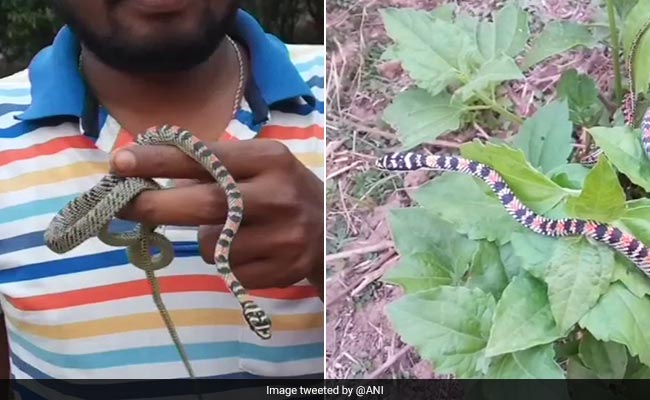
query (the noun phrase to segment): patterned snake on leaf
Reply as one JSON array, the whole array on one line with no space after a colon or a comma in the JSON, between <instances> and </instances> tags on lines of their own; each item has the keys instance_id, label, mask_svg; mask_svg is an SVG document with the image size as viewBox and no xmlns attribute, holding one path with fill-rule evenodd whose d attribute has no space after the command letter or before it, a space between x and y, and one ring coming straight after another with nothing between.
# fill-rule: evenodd
<instances>
[{"instance_id":1,"label":"patterned snake on leaf","mask_svg":"<svg viewBox=\"0 0 650 400\"><path fill-rule=\"evenodd\" d=\"M650 249L633 236L609 225L592 221L576 219L550 219L537 214L521 203L498 172L484 164L454 156L440 156L406 152L388 154L376 160L376 166L381 169L392 171L409 171L423 169L450 171L471 175L481 179L489 185L510 215L518 222L537 233L548 236L558 237L583 235L599 241L617 250L631 260L646 276L650 277Z\"/></svg>"},{"instance_id":2,"label":"patterned snake on leaf","mask_svg":"<svg viewBox=\"0 0 650 400\"><path fill-rule=\"evenodd\" d=\"M594 239L615 249L635 264L646 276L650 278L650 248L635 237L613 226L595 221L576 219L552 219L541 216L522 204L499 173L485 164L455 156L430 155L412 152L397 152L384 155L376 160L375 166L380 169L390 171L410 171L424 169L458 172L476 177L487 183L509 214L519 223L537 233L551 237L584 236ZM650 25L649 20L641 29L633 40L627 66L630 77L630 90L625 99L623 109L627 126L633 126L635 118L636 97L634 90L632 71L633 56L640 40ZM647 157L650 158L650 106L646 111L641 124L642 133L641 144ZM588 156L591 164L595 163L602 152L598 150Z\"/></svg>"},{"instance_id":3,"label":"patterned snake on leaf","mask_svg":"<svg viewBox=\"0 0 650 400\"><path fill-rule=\"evenodd\" d=\"M112 246L126 246L128 258L131 263L145 272L152 287L154 301L160 312L190 376L195 376L170 316L162 301L157 279L153 272L170 264L174 256L173 244L165 237L155 231L156 225L140 224L132 231L125 233L110 233L109 224L119 211L143 191L163 189L160 185L151 179L135 178L125 178L109 173L95 186L71 202L54 217L45 233L45 243L53 251L60 254L71 250L92 237L97 237L106 244ZM243 199L234 179L213 152L188 131L174 126L165 125L158 128L151 128L135 140L137 145L170 145L179 149L206 169L225 192L228 206L227 217L214 251L214 259L217 270L241 305L244 317L250 328L262 339L269 339L271 335L271 322L264 311L254 302L232 272L229 263L230 245L238 230L243 216ZM149 251L158 247L160 254L152 256Z\"/></svg>"}]
</instances>

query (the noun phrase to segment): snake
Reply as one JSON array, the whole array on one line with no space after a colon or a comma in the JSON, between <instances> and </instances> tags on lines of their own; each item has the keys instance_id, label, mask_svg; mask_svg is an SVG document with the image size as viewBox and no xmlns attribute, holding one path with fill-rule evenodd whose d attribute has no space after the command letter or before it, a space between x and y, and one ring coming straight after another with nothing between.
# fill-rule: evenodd
<instances>
[{"instance_id":1,"label":"snake","mask_svg":"<svg viewBox=\"0 0 650 400\"><path fill-rule=\"evenodd\" d=\"M519 200L502 176L494 169L484 164L456 156L434 155L415 152L392 152L377 158L374 165L379 169L389 171L412 171L425 169L456 172L476 177L485 182L496 195L501 204L514 219L527 228L539 234L554 237L579 236L583 235L612 247L633 262L646 276L650 278L650 248L632 235L613 226L595 221L589 220L565 218L561 219L551 219L534 212Z\"/></svg>"},{"instance_id":2,"label":"snake","mask_svg":"<svg viewBox=\"0 0 650 400\"><path fill-rule=\"evenodd\" d=\"M622 111L625 123L629 127L633 127L636 120L636 105L638 96L635 90L635 84L633 70L633 64L640 41L650 27L650 19L648 19L637 32L631 42L628 57L626 57L625 67L628 75L628 89L623 99ZM641 127L642 135L641 142L645 153L650 157L650 106L646 111L641 121ZM586 155L581 161L582 164L588 167L594 166L603 153L602 149L597 149Z\"/></svg>"},{"instance_id":3,"label":"snake","mask_svg":"<svg viewBox=\"0 0 650 400\"><path fill-rule=\"evenodd\" d=\"M494 169L485 164L454 155L435 155L416 152L391 152L375 159L375 167L381 170L394 171L434 170L460 173L478 178L488 185L506 211L520 224L538 234L553 237L584 236L604 244L615 250L632 262L646 277L650 277L650 248L634 236L614 226L597 221L571 218L555 219L545 217L533 211L518 198L502 176ZM630 89L624 101L623 109L626 125L634 126L635 117L636 97L632 73L633 57L640 40L650 25L649 20L637 34L632 43L629 57L627 61L627 68L630 75ZM650 106L642 118L641 127L642 135L640 143L646 156L650 159ZM587 156L593 164L603 152L598 150Z\"/></svg>"},{"instance_id":4,"label":"snake","mask_svg":"<svg viewBox=\"0 0 650 400\"><path fill-rule=\"evenodd\" d=\"M152 179L133 177L123 177L109 173L90 189L71 201L54 216L44 234L45 243L49 249L58 254L66 253L93 237L110 246L125 247L128 259L134 266L144 271L152 290L153 299L160 313L190 377L196 377L169 313L162 300L160 288L154 272L169 265L174 257L174 248L170 240L155 231L158 225L139 222L132 231L112 233L108 227L117 214L142 192L148 190L164 190L164 188ZM254 302L247 291L232 272L229 261L230 249L243 218L243 198L236 182L219 158L202 142L188 130L172 125L163 125L150 128L136 138L135 145L167 145L175 147L206 169L225 193L228 208L225 223L218 238L214 252L214 260L217 271L225 281L230 291L239 302L246 324L263 340L271 339L271 321L263 309ZM150 254L157 248L158 254Z\"/></svg>"}]
</instances>

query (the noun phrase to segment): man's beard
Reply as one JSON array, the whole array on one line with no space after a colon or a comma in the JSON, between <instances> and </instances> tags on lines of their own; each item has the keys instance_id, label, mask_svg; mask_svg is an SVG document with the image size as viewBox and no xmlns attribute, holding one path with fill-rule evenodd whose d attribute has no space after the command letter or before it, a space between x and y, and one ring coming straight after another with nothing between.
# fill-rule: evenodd
<instances>
[{"instance_id":1,"label":"man's beard","mask_svg":"<svg viewBox=\"0 0 650 400\"><path fill-rule=\"evenodd\" d=\"M238 9L238 1L233 1L231 7L225 15L221 18L206 10L201 21L196 25L201 27L192 35L169 35L166 39L153 43L136 43L127 36L116 31L104 36L94 32L87 22L82 20L75 14L59 1L55 1L56 8L63 20L75 34L82 44L102 62L116 69L131 73L151 74L180 72L188 70L208 59L224 39L226 34L232 31L236 14Z\"/></svg>"}]
</instances>

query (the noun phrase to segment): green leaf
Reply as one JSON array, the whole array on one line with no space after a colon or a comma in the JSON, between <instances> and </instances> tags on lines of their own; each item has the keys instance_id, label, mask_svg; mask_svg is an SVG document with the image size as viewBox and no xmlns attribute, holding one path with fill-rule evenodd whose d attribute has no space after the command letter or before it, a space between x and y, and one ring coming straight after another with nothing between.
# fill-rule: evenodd
<instances>
[{"instance_id":1,"label":"green leaf","mask_svg":"<svg viewBox=\"0 0 650 400\"><path fill-rule=\"evenodd\" d=\"M491 293L495 299L499 299L503 291L508 284L508 280L500 255L498 247L493 243L482 241L479 244L479 249L475 255L474 259L471 266L467 283L467 287L476 287L487 293Z\"/></svg>"},{"instance_id":2,"label":"green leaf","mask_svg":"<svg viewBox=\"0 0 650 400\"><path fill-rule=\"evenodd\" d=\"M634 58L632 65L634 80L635 92L642 93L646 91L650 82L650 37L646 31L638 43ZM623 31L623 41L626 57L629 57L632 44L635 38L650 18L650 3L646 1L639 1L629 13L625 21Z\"/></svg>"},{"instance_id":3,"label":"green leaf","mask_svg":"<svg viewBox=\"0 0 650 400\"><path fill-rule=\"evenodd\" d=\"M486 239L490 241L496 241L500 244L509 241L512 230L519 225L507 212L493 193L483 182L470 176L458 173L450 172L442 175L424 186L415 193L413 198L430 212L450 222L457 231L474 240Z\"/></svg>"},{"instance_id":4,"label":"green leaf","mask_svg":"<svg viewBox=\"0 0 650 400\"><path fill-rule=\"evenodd\" d=\"M612 282L618 281L625 285L628 290L638 297L641 298L650 293L650 279L622 255L616 254L616 260Z\"/></svg>"},{"instance_id":5,"label":"green leaf","mask_svg":"<svg viewBox=\"0 0 650 400\"><path fill-rule=\"evenodd\" d=\"M633 8L639 1L640 0L616 0L614 3L617 13L618 14L620 18L625 19Z\"/></svg>"},{"instance_id":6,"label":"green leaf","mask_svg":"<svg viewBox=\"0 0 650 400\"><path fill-rule=\"evenodd\" d=\"M552 254L546 277L546 282L548 286L548 297L552 311L560 332L568 332L596 303L602 294L606 292L612 279L614 268L614 253L606 247L591 245L585 238L572 238L559 241Z\"/></svg>"},{"instance_id":7,"label":"green leaf","mask_svg":"<svg viewBox=\"0 0 650 400\"><path fill-rule=\"evenodd\" d=\"M481 21L476 37L479 49L482 55L486 60L490 60L501 54L505 54L511 57L517 56L524 48L530 34L528 22L528 14L513 3L514 2L510 2L496 13L494 23L487 20Z\"/></svg>"},{"instance_id":8,"label":"green leaf","mask_svg":"<svg viewBox=\"0 0 650 400\"><path fill-rule=\"evenodd\" d=\"M486 349L486 355L490 357L528 349L540 345L550 343L561 337L555 325L546 293L546 289L543 283L529 275L521 275L514 278L506 288L496 307L494 320Z\"/></svg>"},{"instance_id":9,"label":"green leaf","mask_svg":"<svg viewBox=\"0 0 650 400\"><path fill-rule=\"evenodd\" d=\"M456 273L449 266L441 264L436 254L432 252L427 253L422 253L408 254L401 256L399 264L393 268L384 276L383 281L401 286L407 294L430 289L436 287L457 284Z\"/></svg>"},{"instance_id":10,"label":"green leaf","mask_svg":"<svg viewBox=\"0 0 650 400\"><path fill-rule=\"evenodd\" d=\"M441 19L448 22L453 22L454 18L455 12L457 8L455 4L444 4L437 7L430 12L431 17L435 19Z\"/></svg>"},{"instance_id":11,"label":"green leaf","mask_svg":"<svg viewBox=\"0 0 650 400\"><path fill-rule=\"evenodd\" d=\"M521 260L515 253L512 243L508 243L501 246L499 250L500 250L500 258L506 274L508 281L511 281L514 277L518 275L525 270L521 268Z\"/></svg>"},{"instance_id":12,"label":"green leaf","mask_svg":"<svg viewBox=\"0 0 650 400\"><path fill-rule=\"evenodd\" d=\"M599 379L623 379L627 365L627 351L624 345L618 343L598 341L592 335L587 332L580 342L579 349L579 355L585 366L595 372Z\"/></svg>"},{"instance_id":13,"label":"green leaf","mask_svg":"<svg viewBox=\"0 0 650 400\"><path fill-rule=\"evenodd\" d=\"M387 307L387 313L396 330L406 343L416 348L420 356L432 362L436 367L437 372L443 374L450 373L461 379L479 377L485 361L484 349L487 340L494 308L494 299L480 290L461 287L440 287L430 290L408 295L394 302Z\"/></svg>"},{"instance_id":14,"label":"green leaf","mask_svg":"<svg viewBox=\"0 0 650 400\"><path fill-rule=\"evenodd\" d=\"M385 111L384 118L398 133L404 149L410 149L424 143L435 140L439 135L458 129L460 125L460 118L463 111L461 106L450 103L452 97L447 93L441 93L434 97L424 90L415 88L401 93Z\"/></svg>"},{"instance_id":15,"label":"green leaf","mask_svg":"<svg viewBox=\"0 0 650 400\"><path fill-rule=\"evenodd\" d=\"M625 230L630 232L638 239L643 242L646 246L650 246L650 199L643 199L633 200L628 202L625 212L617 223L621 225Z\"/></svg>"},{"instance_id":16,"label":"green leaf","mask_svg":"<svg viewBox=\"0 0 650 400\"><path fill-rule=\"evenodd\" d=\"M557 87L558 98L567 99L570 112L570 118L576 125L585 126L591 126L596 121L604 111L604 107L599 98L599 91L593 79L585 74L579 74L574 68L564 72Z\"/></svg>"},{"instance_id":17,"label":"green leaf","mask_svg":"<svg viewBox=\"0 0 650 400\"><path fill-rule=\"evenodd\" d=\"M591 170L583 165L576 163L569 163L571 164L566 164L552 170L546 175L550 176L552 181L564 188L576 190L580 190L584 187L584 183Z\"/></svg>"},{"instance_id":18,"label":"green leaf","mask_svg":"<svg viewBox=\"0 0 650 400\"><path fill-rule=\"evenodd\" d=\"M650 312L650 297L638 298L620 283L613 283L606 294L602 296L597 305L588 312L580 321L580 325L590 331L594 337L602 341L612 341L626 345L632 357L637 355L644 364L650 364Z\"/></svg>"},{"instance_id":19,"label":"green leaf","mask_svg":"<svg viewBox=\"0 0 650 400\"><path fill-rule=\"evenodd\" d=\"M639 361L638 357L629 358L626 372L625 379L630 379L645 380L650 379L650 367L643 364Z\"/></svg>"},{"instance_id":20,"label":"green leaf","mask_svg":"<svg viewBox=\"0 0 650 400\"><path fill-rule=\"evenodd\" d=\"M533 40L530 51L526 55L524 61L524 67L529 68L542 61L550 57L569 50L579 46L588 48L592 48L596 46L598 42L588 27L575 22L563 21L551 21L544 28L540 35Z\"/></svg>"},{"instance_id":21,"label":"green leaf","mask_svg":"<svg viewBox=\"0 0 650 400\"><path fill-rule=\"evenodd\" d=\"M480 92L487 88L490 84L498 84L505 81L523 79L524 77L520 69L511 57L505 56L497 56L497 58L492 59L483 64L479 70L472 76L471 80L457 90L453 95L459 97L462 101L466 101L478 92Z\"/></svg>"},{"instance_id":22,"label":"green leaf","mask_svg":"<svg viewBox=\"0 0 650 400\"><path fill-rule=\"evenodd\" d=\"M460 150L463 157L486 164L494 169L501 175L518 198L527 206L538 213L543 214L556 206L568 196L567 192L536 169L527 161L522 151L511 148L505 145L485 144L473 142L461 146Z\"/></svg>"},{"instance_id":23,"label":"green leaf","mask_svg":"<svg viewBox=\"0 0 650 400\"><path fill-rule=\"evenodd\" d=\"M404 68L421 88L428 90L433 95L438 94L449 85L457 83L461 67L461 61L473 51L470 35L459 26L443 19L433 17L428 13L424 11L406 8L391 8L380 11L388 34L396 45L394 49L396 55L401 61Z\"/></svg>"},{"instance_id":24,"label":"green leaf","mask_svg":"<svg viewBox=\"0 0 650 400\"><path fill-rule=\"evenodd\" d=\"M568 163L568 159L573 149L571 137L572 131L572 124L569 118L569 109L566 101L554 101L541 108L530 118L525 121L518 135L515 136L514 145L523 151L527 159L533 167L543 172L547 172Z\"/></svg>"},{"instance_id":25,"label":"green leaf","mask_svg":"<svg viewBox=\"0 0 650 400\"><path fill-rule=\"evenodd\" d=\"M619 218L624 214L626 197L625 193L619 182L617 174L606 157L600 157L597 163L585 180L584 188L579 196L567 199L567 211L572 217L590 220L591 219L607 223L615 220Z\"/></svg>"},{"instance_id":26,"label":"green leaf","mask_svg":"<svg viewBox=\"0 0 650 400\"><path fill-rule=\"evenodd\" d=\"M609 160L614 166L628 177L632 182L650 192L650 161L645 153L641 143L641 139L638 130L632 130L626 127L615 127L611 128L601 127L594 127L588 129L597 146L601 148Z\"/></svg>"},{"instance_id":27,"label":"green leaf","mask_svg":"<svg viewBox=\"0 0 650 400\"><path fill-rule=\"evenodd\" d=\"M587 368L582 362L578 356L572 356L567 359L567 379L588 379L592 380L599 379L595 372Z\"/></svg>"},{"instance_id":28,"label":"green leaf","mask_svg":"<svg viewBox=\"0 0 650 400\"><path fill-rule=\"evenodd\" d=\"M550 257L553 253L561 240L551 237L541 235L531 231L517 232L512 235L511 244L512 244L514 253L520 261L523 268L536 278L544 280L546 276L550 263Z\"/></svg>"},{"instance_id":29,"label":"green leaf","mask_svg":"<svg viewBox=\"0 0 650 400\"><path fill-rule=\"evenodd\" d=\"M510 353L502 356L492 362L488 371L486 378L491 379L564 379L564 373L560 366L554 360L554 351L552 345L543 345L530 348L522 351Z\"/></svg>"},{"instance_id":30,"label":"green leaf","mask_svg":"<svg viewBox=\"0 0 650 400\"><path fill-rule=\"evenodd\" d=\"M475 254L478 249L478 244L459 234L450 223L442 220L420 208L410 208L392 210L388 218L397 249L401 257L411 255L426 256L428 261L448 271L453 283L458 281L467 272ZM407 276L418 270L426 269L432 265L423 264L421 257L417 269L412 265L403 272ZM395 274L399 274L399 268L396 268Z\"/></svg>"}]
</instances>

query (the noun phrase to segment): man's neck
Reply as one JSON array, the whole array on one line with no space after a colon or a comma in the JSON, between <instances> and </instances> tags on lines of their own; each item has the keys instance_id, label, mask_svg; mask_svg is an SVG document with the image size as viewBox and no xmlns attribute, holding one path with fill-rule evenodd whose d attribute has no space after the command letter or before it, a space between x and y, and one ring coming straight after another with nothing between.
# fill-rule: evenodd
<instances>
[{"instance_id":1,"label":"man's neck","mask_svg":"<svg viewBox=\"0 0 650 400\"><path fill-rule=\"evenodd\" d=\"M166 118L164 123L183 125L190 129L193 121L197 121L194 129L203 129L203 124L197 122L202 119L200 113L210 113L212 118L218 115L226 115L226 111L214 109L224 107L231 113L239 78L239 64L236 53L228 40L223 40L221 44L209 59L187 71L170 74L133 74L115 69L104 63L87 50L83 50L82 72L101 104L128 129L140 131L149 126L162 123L162 118Z\"/></svg>"}]
</instances>

